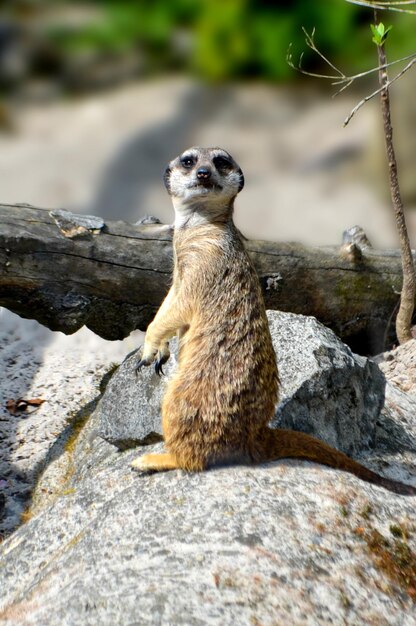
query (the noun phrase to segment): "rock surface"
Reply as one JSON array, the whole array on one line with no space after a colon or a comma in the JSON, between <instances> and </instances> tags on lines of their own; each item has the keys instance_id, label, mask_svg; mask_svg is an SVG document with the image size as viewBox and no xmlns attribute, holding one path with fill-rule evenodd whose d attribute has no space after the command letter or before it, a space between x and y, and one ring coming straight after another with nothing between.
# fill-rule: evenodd
<instances>
[{"instance_id":1,"label":"rock surface","mask_svg":"<svg viewBox=\"0 0 416 626\"><path fill-rule=\"evenodd\" d=\"M416 597L413 586L416 557L415 498L398 496L346 474L305 462L284 460L257 466L223 466L196 475L178 471L146 475L133 472L129 466L135 456L149 450L149 446L121 451L98 435L104 397L111 397L113 377L101 402L101 408L93 413L75 441L56 442L37 487L30 519L2 544L0 551L0 622L6 626L27 625L115 626L152 624L272 626L283 623L305 626L330 624L414 626ZM392 478L416 483L415 459L416 399L387 384L385 405L374 423L374 449L361 460ZM387 567L405 553L397 568ZM304 320L311 332L316 322ZM150 446L155 450L163 448L160 443ZM291 399L287 386L283 398ZM125 416L131 406L125 403Z\"/></svg>"},{"instance_id":2,"label":"rock surface","mask_svg":"<svg viewBox=\"0 0 416 626\"><path fill-rule=\"evenodd\" d=\"M26 509L39 473L61 433L70 432L75 421L85 413L91 413L100 396L100 386L103 376L130 351L141 343L140 332L121 342L106 342L84 327L74 336L65 336L61 333L54 333L32 320L24 320L5 310L0 310L0 378L1 382L0 395L0 539L11 532L19 523L22 512ZM42 398L45 402L36 410L17 412L14 416L6 408L7 400Z\"/></svg>"},{"instance_id":3,"label":"rock surface","mask_svg":"<svg viewBox=\"0 0 416 626\"><path fill-rule=\"evenodd\" d=\"M385 378L377 366L366 358L356 355L329 330L313 318L287 313L269 311L268 316L273 342L277 356L281 385L281 401L272 424L281 427L299 430L315 435L348 454L356 454L374 443L376 422L384 402ZM166 378L159 379L152 367L146 368L137 377L134 370L138 355L134 353L126 359L112 378L98 408L100 426L99 434L109 442L123 449L142 443L161 431L160 403L167 383ZM164 368L168 379L175 369L176 359L174 355Z\"/></svg>"},{"instance_id":4,"label":"rock surface","mask_svg":"<svg viewBox=\"0 0 416 626\"><path fill-rule=\"evenodd\" d=\"M363 483L350 476L305 463L286 461L255 467L224 467L198 474L187 474L181 471L150 475L135 474L128 466L138 451L117 452L113 446L88 433L89 425L79 441L75 455L76 470L59 497L5 542L0 559L0 582L2 586L0 621L7 626L21 624L82 626L140 624L224 625L327 624L414 624L412 596L395 580L388 579L370 548L373 533L380 532L394 552L398 541L393 532L409 532L407 543L414 552L414 498L402 498Z\"/></svg>"},{"instance_id":5,"label":"rock surface","mask_svg":"<svg viewBox=\"0 0 416 626\"><path fill-rule=\"evenodd\" d=\"M384 403L385 379L378 367L370 360L352 353L350 349L338 339L334 333L313 318L287 313L268 311L269 324L276 353L281 381L281 398L272 425L303 431L316 436L349 455L353 455L373 445L377 419Z\"/></svg>"},{"instance_id":6,"label":"rock surface","mask_svg":"<svg viewBox=\"0 0 416 626\"><path fill-rule=\"evenodd\" d=\"M411 396L416 397L416 339L412 339L404 344L399 346L395 349L382 355L381 360L379 364L380 368L393 384Z\"/></svg>"}]
</instances>

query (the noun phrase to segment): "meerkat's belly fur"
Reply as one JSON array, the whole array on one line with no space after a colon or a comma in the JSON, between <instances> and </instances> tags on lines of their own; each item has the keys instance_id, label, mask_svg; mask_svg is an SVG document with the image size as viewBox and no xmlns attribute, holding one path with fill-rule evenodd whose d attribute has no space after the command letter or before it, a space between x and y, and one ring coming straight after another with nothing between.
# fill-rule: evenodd
<instances>
[{"instance_id":1,"label":"meerkat's belly fur","mask_svg":"<svg viewBox=\"0 0 416 626\"><path fill-rule=\"evenodd\" d=\"M243 188L244 178L238 165L227 152L219 148L191 148L169 163L164 179L175 209L174 262L173 285L148 329L137 370L154 363L158 374L169 357L169 339L178 333L180 342L178 370L169 383L162 405L162 422L166 451L161 454L146 454L133 461L133 468L141 470L166 470L180 468L192 471L202 470L213 463L237 458L259 462L288 457L306 459L350 472L363 479L404 495L416 495L416 488L382 477L323 442L304 433L268 427L278 400L278 375L275 356L259 281L232 218L235 195Z\"/></svg>"},{"instance_id":2,"label":"meerkat's belly fur","mask_svg":"<svg viewBox=\"0 0 416 626\"><path fill-rule=\"evenodd\" d=\"M186 469L202 469L208 464L234 455L255 458L258 454L259 431L264 428L273 416L278 397L278 379L276 361L258 279L238 234L231 223L220 225L203 225L175 234L176 267L178 288L186 293L189 309L189 326L181 341L178 372L170 383L162 407L163 427L167 449L174 453Z\"/></svg>"}]
</instances>

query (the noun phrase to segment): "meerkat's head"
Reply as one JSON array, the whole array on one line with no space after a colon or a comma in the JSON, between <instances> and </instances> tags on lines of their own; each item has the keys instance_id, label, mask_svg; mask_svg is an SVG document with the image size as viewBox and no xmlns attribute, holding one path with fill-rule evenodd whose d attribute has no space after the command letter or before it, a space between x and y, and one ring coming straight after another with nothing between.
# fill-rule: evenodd
<instances>
[{"instance_id":1,"label":"meerkat's head","mask_svg":"<svg viewBox=\"0 0 416 626\"><path fill-rule=\"evenodd\" d=\"M165 171L164 178L165 186L172 199L177 218L175 224L180 225L210 220L232 212L234 198L244 186L244 177L241 169L228 152L220 148L207 148L193 147L186 150L180 155L171 161Z\"/></svg>"}]
</instances>

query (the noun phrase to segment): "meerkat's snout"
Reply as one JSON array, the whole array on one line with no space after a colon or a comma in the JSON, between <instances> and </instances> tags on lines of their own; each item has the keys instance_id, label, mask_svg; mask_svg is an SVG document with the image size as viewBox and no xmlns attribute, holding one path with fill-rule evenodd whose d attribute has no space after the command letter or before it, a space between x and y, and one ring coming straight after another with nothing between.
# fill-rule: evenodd
<instances>
[{"instance_id":1,"label":"meerkat's snout","mask_svg":"<svg viewBox=\"0 0 416 626\"><path fill-rule=\"evenodd\" d=\"M211 177L212 172L211 172L210 168L206 167L199 167L196 173L196 176L199 181L204 182L208 181Z\"/></svg>"}]
</instances>

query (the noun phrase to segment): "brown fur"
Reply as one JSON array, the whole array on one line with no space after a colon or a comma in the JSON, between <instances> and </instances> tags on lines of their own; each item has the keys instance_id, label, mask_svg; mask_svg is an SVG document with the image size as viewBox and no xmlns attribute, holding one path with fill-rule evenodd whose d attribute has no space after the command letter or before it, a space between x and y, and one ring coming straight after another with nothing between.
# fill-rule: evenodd
<instances>
[{"instance_id":1,"label":"brown fur","mask_svg":"<svg viewBox=\"0 0 416 626\"><path fill-rule=\"evenodd\" d=\"M144 455L132 463L134 467L144 470L164 470L181 468L192 471L202 470L216 462L237 458L260 462L286 457L306 459L351 472L364 480L378 484L399 493L416 494L415 488L382 477L317 439L300 432L269 429L268 424L273 417L278 399L279 382L276 361L258 277L233 222L231 200L219 217L217 210L213 220L175 229L174 242L175 259L173 285L168 295L147 331L140 367L152 363L158 351L158 359L168 359L167 340L179 330L180 338L179 367L168 386L162 405L163 431L167 453Z\"/></svg>"}]
</instances>

